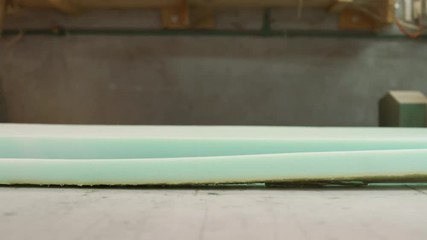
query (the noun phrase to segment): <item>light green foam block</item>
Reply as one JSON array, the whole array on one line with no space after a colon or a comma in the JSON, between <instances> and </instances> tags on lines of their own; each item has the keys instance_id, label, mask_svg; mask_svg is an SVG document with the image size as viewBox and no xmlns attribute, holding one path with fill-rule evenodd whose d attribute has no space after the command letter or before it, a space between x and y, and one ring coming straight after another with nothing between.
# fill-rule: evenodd
<instances>
[{"instance_id":1,"label":"light green foam block","mask_svg":"<svg viewBox=\"0 0 427 240\"><path fill-rule=\"evenodd\" d=\"M427 129L348 128L258 127L179 127L157 126L76 126L54 125L26 125L4 124L0 126L0 184L117 185L164 184L210 184L285 181L360 180L378 182L398 181L427 182Z\"/></svg>"}]
</instances>

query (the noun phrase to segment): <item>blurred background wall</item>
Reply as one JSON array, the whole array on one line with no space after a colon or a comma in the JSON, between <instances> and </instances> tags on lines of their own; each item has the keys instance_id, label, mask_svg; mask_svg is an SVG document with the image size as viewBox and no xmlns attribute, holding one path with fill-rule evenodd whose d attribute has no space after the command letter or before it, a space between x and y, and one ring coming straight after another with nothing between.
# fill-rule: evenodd
<instances>
[{"instance_id":1,"label":"blurred background wall","mask_svg":"<svg viewBox=\"0 0 427 240\"><path fill-rule=\"evenodd\" d=\"M4 37L0 42L1 114L5 122L32 123L125 124L156 124L251 125L351 126L375 126L377 122L377 102L386 91L395 89L427 91L427 43L421 40L393 39L323 38L319 37L285 38L198 36L37 36L17 35ZM16 29L60 26L81 28L90 27L121 27L156 28L160 26L158 12L134 10L94 12L72 17L53 12L23 13L7 19L6 27ZM273 11L272 22L273 29L311 29L332 30L336 28L336 17L319 11L305 11L299 20L294 10ZM261 28L262 13L258 11L223 11L217 15L217 28L247 30Z\"/></svg>"}]
</instances>

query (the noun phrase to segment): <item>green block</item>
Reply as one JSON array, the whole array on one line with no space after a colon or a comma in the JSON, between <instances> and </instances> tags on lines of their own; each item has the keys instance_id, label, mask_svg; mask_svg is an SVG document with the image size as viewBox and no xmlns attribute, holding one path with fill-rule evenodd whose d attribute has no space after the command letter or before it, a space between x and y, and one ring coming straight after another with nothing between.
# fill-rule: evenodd
<instances>
[{"instance_id":1,"label":"green block","mask_svg":"<svg viewBox=\"0 0 427 240\"><path fill-rule=\"evenodd\" d=\"M380 100L379 109L379 125L385 127L427 127L427 99L421 92L415 91L390 91Z\"/></svg>"}]
</instances>

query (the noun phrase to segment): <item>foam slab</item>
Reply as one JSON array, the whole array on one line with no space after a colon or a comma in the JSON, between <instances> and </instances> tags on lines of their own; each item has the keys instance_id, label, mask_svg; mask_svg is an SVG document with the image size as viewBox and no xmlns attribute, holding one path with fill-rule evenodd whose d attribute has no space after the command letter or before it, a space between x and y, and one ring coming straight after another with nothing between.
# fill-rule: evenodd
<instances>
[{"instance_id":1,"label":"foam slab","mask_svg":"<svg viewBox=\"0 0 427 240\"><path fill-rule=\"evenodd\" d=\"M290 181L325 181L354 180L370 182L408 181L413 182L427 182L427 129L375 128L314 128L292 127L180 127L158 126L76 126L54 125L26 125L4 124L0 126L0 184L80 185L139 185L176 184L206 184Z\"/></svg>"}]
</instances>

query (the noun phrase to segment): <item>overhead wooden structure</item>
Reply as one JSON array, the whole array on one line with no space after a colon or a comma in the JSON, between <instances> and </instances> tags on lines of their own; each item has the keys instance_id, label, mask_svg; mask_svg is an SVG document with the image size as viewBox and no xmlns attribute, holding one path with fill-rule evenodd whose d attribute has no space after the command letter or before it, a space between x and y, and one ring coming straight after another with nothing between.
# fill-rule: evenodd
<instances>
[{"instance_id":1,"label":"overhead wooden structure","mask_svg":"<svg viewBox=\"0 0 427 240\"><path fill-rule=\"evenodd\" d=\"M85 8L158 8L174 6L178 6L185 2L190 5L196 7L228 8L233 7L239 8L244 7L293 7L301 4L307 7L327 7L337 3L340 4L366 4L375 5L382 2L386 2L383 0L261 0L263 1L255 0L188 0L113 0L107 1L103 0L12 0L11 3L24 7L50 7L71 5L76 7Z\"/></svg>"},{"instance_id":2,"label":"overhead wooden structure","mask_svg":"<svg viewBox=\"0 0 427 240\"><path fill-rule=\"evenodd\" d=\"M393 8L394 0L261 0L183 0L77 0L0 0L0 19L5 17L1 10L8 7L38 9L56 9L66 13L74 14L93 9L124 9L149 8L160 9L162 12L162 18L164 27L169 28L209 28L213 27L213 11L225 8L284 8L295 7L300 9L309 8L321 8L334 12L342 12L341 22L340 26L344 29L372 29L385 24L393 22Z\"/></svg>"}]
</instances>

